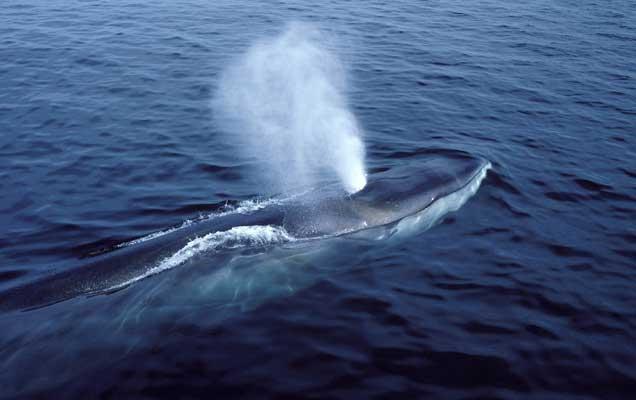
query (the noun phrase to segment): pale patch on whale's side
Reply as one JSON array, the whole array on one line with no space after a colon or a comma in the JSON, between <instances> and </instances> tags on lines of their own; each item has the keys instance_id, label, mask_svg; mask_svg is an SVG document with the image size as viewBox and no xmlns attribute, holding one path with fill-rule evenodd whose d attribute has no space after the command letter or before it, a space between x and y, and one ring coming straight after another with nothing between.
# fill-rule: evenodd
<instances>
[{"instance_id":1,"label":"pale patch on whale's side","mask_svg":"<svg viewBox=\"0 0 636 400\"><path fill-rule=\"evenodd\" d=\"M447 214L458 210L476 193L487 174L488 170L493 167L489 161L466 186L444 197L437 199L427 208L413 215L400 220L391 230L390 235L400 234L399 235L409 234L416 230L420 231L429 229L443 218Z\"/></svg>"}]
</instances>

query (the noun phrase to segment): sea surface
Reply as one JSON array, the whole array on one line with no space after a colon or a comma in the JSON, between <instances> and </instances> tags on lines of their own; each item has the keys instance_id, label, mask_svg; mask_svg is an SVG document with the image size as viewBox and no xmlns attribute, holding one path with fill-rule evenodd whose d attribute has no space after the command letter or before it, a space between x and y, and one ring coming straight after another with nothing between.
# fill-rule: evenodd
<instances>
[{"instance_id":1,"label":"sea surface","mask_svg":"<svg viewBox=\"0 0 636 400\"><path fill-rule=\"evenodd\" d=\"M0 294L59 272L72 274L88 255L192 220L259 204L256 177L225 145L211 104L222 70L257 39L278 34L290 20L313 24L329 35L349 74L347 99L363 130L369 172L420 161L437 152L459 150L490 160L492 167L476 194L465 205L429 229L416 230L393 241L341 237L294 246L267 231L266 245L198 255L168 270L106 294L78 297L42 308L0 312L0 398L375 398L628 399L636 397L636 2L628 0L440 1L152 1L4 0L0 3Z\"/></svg>"}]
</instances>

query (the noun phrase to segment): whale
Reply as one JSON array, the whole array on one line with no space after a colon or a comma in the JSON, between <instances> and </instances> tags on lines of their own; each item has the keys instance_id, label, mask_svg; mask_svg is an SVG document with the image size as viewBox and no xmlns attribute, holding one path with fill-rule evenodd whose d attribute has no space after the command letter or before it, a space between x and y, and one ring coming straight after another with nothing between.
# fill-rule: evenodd
<instances>
[{"instance_id":1,"label":"whale","mask_svg":"<svg viewBox=\"0 0 636 400\"><path fill-rule=\"evenodd\" d=\"M264 248L289 241L310 241L346 235L362 235L366 232L375 232L371 236L379 238L389 236L401 227L425 219L430 226L442 216L458 208L475 193L491 166L490 161L461 151L448 151L429 155L422 160L404 166L396 165L386 168L378 168L369 174L367 185L357 193L349 194L334 184L286 196L278 196L245 205L121 244L107 251L82 259L80 265L0 292L0 311L28 311L68 300L82 295L89 296L110 293L127 287L138 281L180 265L190 256L208 251L231 251L236 248L255 247Z\"/></svg>"}]
</instances>

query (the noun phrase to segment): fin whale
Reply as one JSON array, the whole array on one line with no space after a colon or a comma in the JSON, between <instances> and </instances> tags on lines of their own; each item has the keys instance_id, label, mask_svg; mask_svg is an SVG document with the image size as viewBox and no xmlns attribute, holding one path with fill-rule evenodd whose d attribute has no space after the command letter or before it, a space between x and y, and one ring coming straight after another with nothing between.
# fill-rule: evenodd
<instances>
[{"instance_id":1,"label":"fin whale","mask_svg":"<svg viewBox=\"0 0 636 400\"><path fill-rule=\"evenodd\" d=\"M474 193L490 167L490 163L484 159L471 156L463 152L455 151L447 154L428 156L415 167L394 167L371 175L364 189L351 196L333 186L285 199L276 199L252 210L225 213L120 246L114 250L87 259L85 264L24 285L8 289L0 293L0 311L23 310L38 308L70 299L82 295L98 294L118 289L138 280L167 268L157 268L158 264L185 249L193 246L193 242L208 235L231 231L239 227L277 227L294 239L308 240L350 234L373 228L393 225L409 217L424 211L467 188L472 188L466 198Z\"/></svg>"}]
</instances>

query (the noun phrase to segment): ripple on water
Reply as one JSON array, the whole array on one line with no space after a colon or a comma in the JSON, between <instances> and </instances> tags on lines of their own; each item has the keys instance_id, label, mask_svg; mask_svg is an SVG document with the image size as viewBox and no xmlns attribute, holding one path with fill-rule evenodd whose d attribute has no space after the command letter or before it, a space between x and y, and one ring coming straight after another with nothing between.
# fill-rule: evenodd
<instances>
[{"instance_id":1,"label":"ripple on water","mask_svg":"<svg viewBox=\"0 0 636 400\"><path fill-rule=\"evenodd\" d=\"M347 96L363 130L369 174L419 163L432 156L466 154L486 158L494 165L473 199L429 231L383 241L351 238L295 247L288 244L257 252L194 257L177 268L107 295L80 298L24 313L0 313L0 397L243 397L390 398L631 398L636 391L635 245L636 177L634 138L634 4L626 0L611 2L478 2L328 2L316 7L292 0L283 7L236 1L174 2L46 2L29 0L0 2L0 287L2 291L51 273L69 271L84 259L214 213L225 212L258 195L250 170L223 141L210 101L223 68L255 39L276 33L288 19L319 23L348 67ZM254 297L258 293L269 299L255 306L241 300L219 308L219 296Z\"/></svg>"}]
</instances>

